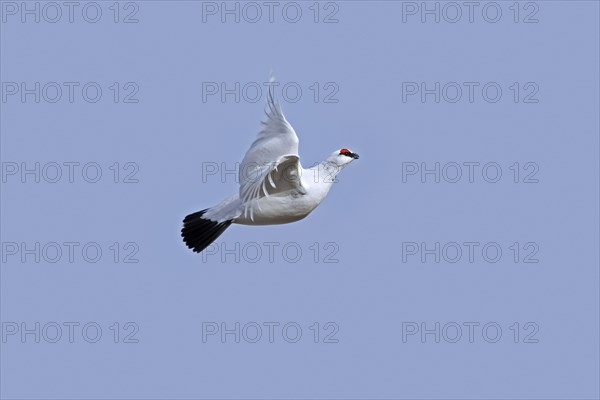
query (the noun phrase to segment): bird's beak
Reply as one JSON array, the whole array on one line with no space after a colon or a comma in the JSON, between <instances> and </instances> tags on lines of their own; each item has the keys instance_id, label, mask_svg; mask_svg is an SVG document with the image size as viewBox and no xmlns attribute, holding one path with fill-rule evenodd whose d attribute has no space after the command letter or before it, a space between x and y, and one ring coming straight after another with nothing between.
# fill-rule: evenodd
<instances>
[{"instance_id":1,"label":"bird's beak","mask_svg":"<svg viewBox=\"0 0 600 400\"><path fill-rule=\"evenodd\" d=\"M351 153L351 157L354 159L359 159L359 155L355 153Z\"/></svg>"}]
</instances>

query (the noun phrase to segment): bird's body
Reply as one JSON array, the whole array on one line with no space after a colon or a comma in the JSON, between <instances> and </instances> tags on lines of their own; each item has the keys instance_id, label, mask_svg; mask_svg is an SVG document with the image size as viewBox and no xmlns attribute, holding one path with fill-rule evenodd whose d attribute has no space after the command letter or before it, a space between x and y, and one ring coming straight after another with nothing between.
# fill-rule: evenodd
<instances>
[{"instance_id":1,"label":"bird's body","mask_svg":"<svg viewBox=\"0 0 600 400\"><path fill-rule=\"evenodd\" d=\"M270 225L290 223L298 221L309 215L326 197L333 183L328 177L330 173L320 164L307 170L300 167L301 191L294 187L284 191L278 191L267 189L269 196L263 195L249 201L246 205L237 193L207 212L207 217L224 215L234 223L246 225ZM252 216L243 213L246 207L253 210Z\"/></svg>"},{"instance_id":2,"label":"bird's body","mask_svg":"<svg viewBox=\"0 0 600 400\"><path fill-rule=\"evenodd\" d=\"M246 154L240 166L240 191L215 206L189 215L185 218L182 236L187 246L196 252L201 252L227 228L233 223L247 225L271 225L295 222L305 218L324 200L332 186L338 173L358 156L347 149L342 149L333 153L324 161L311 168L305 169L301 166L298 154L298 137L284 116L276 102L270 86L266 112L267 120L262 123L262 129Z\"/></svg>"}]
</instances>

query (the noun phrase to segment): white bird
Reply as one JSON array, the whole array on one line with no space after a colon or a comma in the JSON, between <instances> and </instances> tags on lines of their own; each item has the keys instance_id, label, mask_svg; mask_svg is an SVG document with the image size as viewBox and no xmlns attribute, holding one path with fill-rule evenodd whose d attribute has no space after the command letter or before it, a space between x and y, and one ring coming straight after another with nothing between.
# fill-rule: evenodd
<instances>
[{"instance_id":1,"label":"white bird","mask_svg":"<svg viewBox=\"0 0 600 400\"><path fill-rule=\"evenodd\" d=\"M309 214L324 200L332 186L338 173L359 156L346 148L334 151L325 160L311 168L305 169L301 166L298 151L298 138L294 130L283 114L273 92L274 85L270 85L265 110L267 118L262 123L262 129L246 154L239 168L240 191L213 207L187 215L183 221L181 235L187 246L195 252L201 252L222 234L232 223L248 225L269 225L289 223L303 219Z\"/></svg>"}]
</instances>

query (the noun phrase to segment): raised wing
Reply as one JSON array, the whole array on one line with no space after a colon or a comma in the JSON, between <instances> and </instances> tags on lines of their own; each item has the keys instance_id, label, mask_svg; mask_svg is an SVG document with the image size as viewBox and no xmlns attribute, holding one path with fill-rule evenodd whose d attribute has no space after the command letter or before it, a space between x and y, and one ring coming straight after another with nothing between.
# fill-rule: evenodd
<instances>
[{"instance_id":1,"label":"raised wing","mask_svg":"<svg viewBox=\"0 0 600 400\"><path fill-rule=\"evenodd\" d=\"M261 166L276 162L284 155L298 155L298 138L293 128L285 118L277 101L273 92L273 85L269 85L267 101L265 108L266 120L261 122L261 130L245 155L240 166L240 172L245 169L252 167ZM240 194L243 189L244 181L244 175L240 173Z\"/></svg>"},{"instance_id":2,"label":"raised wing","mask_svg":"<svg viewBox=\"0 0 600 400\"><path fill-rule=\"evenodd\" d=\"M296 169L299 177L300 166L298 159L298 138L293 128L285 118L275 97L273 80L272 78L267 97L267 103L265 108L266 120L261 122L261 130L245 155L239 168L240 186L240 197L247 205L252 199L269 194L262 189L268 190L267 186L261 189L266 183L265 179L270 179L269 183L277 185L277 173L281 164L286 163L286 169L290 171ZM289 162L295 162L296 166L288 166ZM278 190L274 185L271 189ZM250 211L247 206L246 212ZM300 185L300 179L297 184Z\"/></svg>"}]
</instances>

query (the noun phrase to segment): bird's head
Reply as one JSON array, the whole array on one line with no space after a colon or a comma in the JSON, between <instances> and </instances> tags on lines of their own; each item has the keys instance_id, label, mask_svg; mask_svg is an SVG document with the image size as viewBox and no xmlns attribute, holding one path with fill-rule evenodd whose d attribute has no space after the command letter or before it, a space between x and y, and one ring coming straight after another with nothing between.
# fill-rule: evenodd
<instances>
[{"instance_id":1,"label":"bird's head","mask_svg":"<svg viewBox=\"0 0 600 400\"><path fill-rule=\"evenodd\" d=\"M359 155L346 148L342 148L342 149L334 151L328 158L327 160L339 166L345 166L355 160L359 158Z\"/></svg>"}]
</instances>

